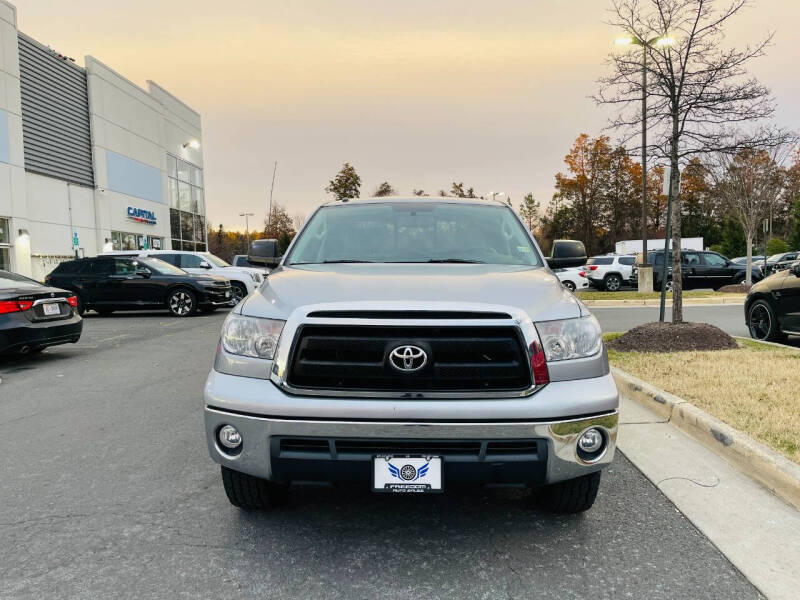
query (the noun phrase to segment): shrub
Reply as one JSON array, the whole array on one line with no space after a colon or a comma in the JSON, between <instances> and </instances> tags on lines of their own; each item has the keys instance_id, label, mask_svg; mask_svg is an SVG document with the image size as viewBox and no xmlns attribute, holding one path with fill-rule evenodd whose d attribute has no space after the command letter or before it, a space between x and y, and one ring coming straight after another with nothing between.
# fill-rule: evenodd
<instances>
[{"instance_id":1,"label":"shrub","mask_svg":"<svg viewBox=\"0 0 800 600\"><path fill-rule=\"evenodd\" d=\"M789 251L789 247L787 243L783 240L779 238L771 238L767 243L767 255L770 256L777 254L783 253Z\"/></svg>"}]
</instances>

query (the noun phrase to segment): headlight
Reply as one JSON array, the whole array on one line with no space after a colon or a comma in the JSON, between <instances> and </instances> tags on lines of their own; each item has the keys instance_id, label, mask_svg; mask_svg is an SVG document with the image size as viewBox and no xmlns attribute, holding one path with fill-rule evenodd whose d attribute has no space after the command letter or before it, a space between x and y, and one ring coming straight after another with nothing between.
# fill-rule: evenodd
<instances>
[{"instance_id":1,"label":"headlight","mask_svg":"<svg viewBox=\"0 0 800 600\"><path fill-rule=\"evenodd\" d=\"M255 273L251 272L249 273L251 277L251 278L254 282L259 283L262 281L262 277L259 273Z\"/></svg>"},{"instance_id":2,"label":"headlight","mask_svg":"<svg viewBox=\"0 0 800 600\"><path fill-rule=\"evenodd\" d=\"M271 360L274 355L285 321L250 317L230 313L223 324L221 340L223 347L227 352L237 355Z\"/></svg>"},{"instance_id":3,"label":"headlight","mask_svg":"<svg viewBox=\"0 0 800 600\"><path fill-rule=\"evenodd\" d=\"M591 316L555 321L549 321L536 323L536 327L540 337L547 361L558 361L592 356L598 353L602 347L602 334L600 326L596 318Z\"/></svg>"}]
</instances>

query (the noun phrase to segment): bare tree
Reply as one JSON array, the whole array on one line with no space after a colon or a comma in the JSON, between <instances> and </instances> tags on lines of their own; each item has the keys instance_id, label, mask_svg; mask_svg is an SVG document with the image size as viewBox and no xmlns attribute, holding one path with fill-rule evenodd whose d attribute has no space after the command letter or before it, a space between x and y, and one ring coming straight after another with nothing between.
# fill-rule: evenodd
<instances>
[{"instance_id":1,"label":"bare tree","mask_svg":"<svg viewBox=\"0 0 800 600\"><path fill-rule=\"evenodd\" d=\"M624 144L640 133L643 116L641 108L643 61L650 83L646 116L649 128L656 133L647 149L657 157L666 158L671 166L671 188L677 192L680 164L686 164L693 156L721 152L734 153L746 148L773 147L788 139L782 130L762 128L750 136L741 136L741 128L755 121L772 117L775 104L768 89L747 74L746 64L764 55L773 35L768 35L754 45L738 49L725 49L725 25L750 4L749 0L613 0L610 24L640 47L610 55L611 74L600 79L600 91L595 98L598 103L614 105L618 111L609 126L622 132ZM673 272L673 298L672 321L679 324L683 318L680 251L681 245L681 206L679 194L675 193L672 214Z\"/></svg>"},{"instance_id":2,"label":"bare tree","mask_svg":"<svg viewBox=\"0 0 800 600\"><path fill-rule=\"evenodd\" d=\"M744 149L733 155L726 153L718 153L713 160L714 168L710 169L715 183L715 191L740 223L744 231L747 245L747 261L746 284L752 284L752 251L753 241L762 223L781 194L787 174L783 164L793 149L789 143L766 150Z\"/></svg>"}]
</instances>

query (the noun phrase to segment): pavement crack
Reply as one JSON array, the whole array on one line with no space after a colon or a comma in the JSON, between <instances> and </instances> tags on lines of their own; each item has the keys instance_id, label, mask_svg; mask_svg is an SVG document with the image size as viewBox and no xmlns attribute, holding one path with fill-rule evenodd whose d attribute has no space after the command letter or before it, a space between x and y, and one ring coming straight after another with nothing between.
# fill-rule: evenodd
<instances>
[{"instance_id":1,"label":"pavement crack","mask_svg":"<svg viewBox=\"0 0 800 600\"><path fill-rule=\"evenodd\" d=\"M714 476L714 483L707 484L688 477L676 476L662 479L654 484L659 488L663 482L674 480L683 480L688 481L698 486L706 488L714 488L718 486L720 482L719 478L716 476Z\"/></svg>"}]
</instances>

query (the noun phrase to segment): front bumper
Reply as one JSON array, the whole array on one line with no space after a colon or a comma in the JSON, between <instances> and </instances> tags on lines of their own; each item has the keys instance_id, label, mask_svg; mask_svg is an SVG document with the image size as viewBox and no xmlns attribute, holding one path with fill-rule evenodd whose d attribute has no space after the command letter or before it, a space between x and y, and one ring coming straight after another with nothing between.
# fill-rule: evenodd
<instances>
[{"instance_id":1,"label":"front bumper","mask_svg":"<svg viewBox=\"0 0 800 600\"><path fill-rule=\"evenodd\" d=\"M444 456L446 485L458 482L539 485L575 478L603 468L612 461L616 444L618 395L611 375L581 380L552 382L531 396L517 399L422 400L307 397L287 395L269 381L221 374L212 370L205 388L205 426L210 458L223 466L261 478L277 481L318 481L369 480L371 453L344 455L336 451L337 441L366 440L385 444L390 451L394 442L415 441L443 444L453 440L467 440L485 447L487 441L534 440L536 450L523 456L490 456L484 451L476 455L449 455L447 448L435 454ZM606 444L605 452L590 464L578 456L576 444L581 432L595 426L603 432ZM234 425L242 435L243 444L238 454L231 454L217 443L216 432L225 424ZM280 443L281 438L301 438L314 442L321 451L304 453L283 453Z\"/></svg>"}]
</instances>

